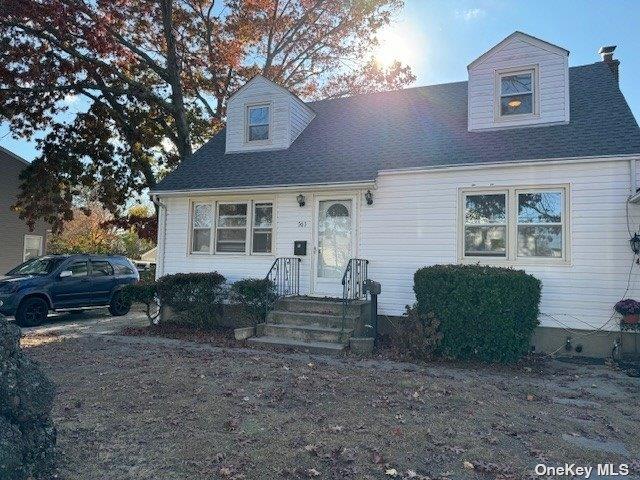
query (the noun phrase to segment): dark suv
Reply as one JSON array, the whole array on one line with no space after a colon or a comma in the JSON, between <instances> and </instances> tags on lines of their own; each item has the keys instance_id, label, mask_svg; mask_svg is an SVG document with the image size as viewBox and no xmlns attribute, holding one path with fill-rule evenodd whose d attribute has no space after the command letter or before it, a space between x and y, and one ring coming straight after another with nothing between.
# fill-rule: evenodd
<instances>
[{"instance_id":1,"label":"dark suv","mask_svg":"<svg viewBox=\"0 0 640 480\"><path fill-rule=\"evenodd\" d=\"M108 307L111 314L115 316L125 315L131 307L123 297L121 290L125 285L137 282L140 278L137 269L127 258L121 256L101 255L49 255L28 260L0 278L0 313L6 315L15 315L16 321L20 326L33 326L42 323L46 318L49 310L64 311L75 311L91 308Z\"/></svg>"}]
</instances>

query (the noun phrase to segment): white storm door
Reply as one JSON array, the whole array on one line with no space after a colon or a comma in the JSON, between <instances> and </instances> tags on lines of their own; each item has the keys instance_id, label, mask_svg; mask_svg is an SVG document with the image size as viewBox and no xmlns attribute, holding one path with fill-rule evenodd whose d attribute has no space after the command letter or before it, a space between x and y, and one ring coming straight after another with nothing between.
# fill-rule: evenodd
<instances>
[{"instance_id":1,"label":"white storm door","mask_svg":"<svg viewBox=\"0 0 640 480\"><path fill-rule=\"evenodd\" d=\"M341 280L349 260L353 257L354 243L354 217L353 200L324 200L320 199L317 203L317 230L315 251L314 286L314 295L323 296L342 298L342 287Z\"/></svg>"}]
</instances>

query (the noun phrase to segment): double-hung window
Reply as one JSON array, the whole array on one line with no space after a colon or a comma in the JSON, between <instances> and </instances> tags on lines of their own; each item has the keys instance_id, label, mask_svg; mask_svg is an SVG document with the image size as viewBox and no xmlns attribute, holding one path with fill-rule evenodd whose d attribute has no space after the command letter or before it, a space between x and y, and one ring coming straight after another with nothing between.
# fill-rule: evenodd
<instances>
[{"instance_id":1,"label":"double-hung window","mask_svg":"<svg viewBox=\"0 0 640 480\"><path fill-rule=\"evenodd\" d=\"M536 257L559 258L563 257L563 213L564 207L563 195L561 191L538 191L522 192L518 191L517 196L518 207L517 224L517 257Z\"/></svg>"},{"instance_id":2,"label":"double-hung window","mask_svg":"<svg viewBox=\"0 0 640 480\"><path fill-rule=\"evenodd\" d=\"M265 141L269 140L270 130L270 105L256 105L247 107L247 141Z\"/></svg>"},{"instance_id":3,"label":"double-hung window","mask_svg":"<svg viewBox=\"0 0 640 480\"><path fill-rule=\"evenodd\" d=\"M482 191L474 189L462 191L461 226L462 230L460 250L462 259L475 260L489 259L526 262L543 260L560 261L568 261L568 232L567 205L568 187L536 188L524 188L510 187L503 190Z\"/></svg>"},{"instance_id":4,"label":"double-hung window","mask_svg":"<svg viewBox=\"0 0 640 480\"><path fill-rule=\"evenodd\" d=\"M502 193L470 194L465 196L464 241L464 248L465 256L490 257L506 257L507 223L507 193Z\"/></svg>"},{"instance_id":5,"label":"double-hung window","mask_svg":"<svg viewBox=\"0 0 640 480\"><path fill-rule=\"evenodd\" d=\"M515 115L528 114L534 114L535 110L535 69L532 68L520 71L511 71L498 74L499 114L500 117L507 117Z\"/></svg>"},{"instance_id":6,"label":"double-hung window","mask_svg":"<svg viewBox=\"0 0 640 480\"><path fill-rule=\"evenodd\" d=\"M246 203L218 203L218 208L216 238L216 253L246 253L247 231L248 204Z\"/></svg>"}]
</instances>

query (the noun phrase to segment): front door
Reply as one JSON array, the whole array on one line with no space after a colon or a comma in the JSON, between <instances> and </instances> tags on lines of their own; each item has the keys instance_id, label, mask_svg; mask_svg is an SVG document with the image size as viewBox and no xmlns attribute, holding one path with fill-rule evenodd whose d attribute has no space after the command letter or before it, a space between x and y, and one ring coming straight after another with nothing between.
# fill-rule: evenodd
<instances>
[{"instance_id":1,"label":"front door","mask_svg":"<svg viewBox=\"0 0 640 480\"><path fill-rule=\"evenodd\" d=\"M353 200L324 200L320 199L317 203L317 224L315 265L314 294L318 296L342 297L342 287L341 280L348 262L353 255L354 243L354 223Z\"/></svg>"}]
</instances>

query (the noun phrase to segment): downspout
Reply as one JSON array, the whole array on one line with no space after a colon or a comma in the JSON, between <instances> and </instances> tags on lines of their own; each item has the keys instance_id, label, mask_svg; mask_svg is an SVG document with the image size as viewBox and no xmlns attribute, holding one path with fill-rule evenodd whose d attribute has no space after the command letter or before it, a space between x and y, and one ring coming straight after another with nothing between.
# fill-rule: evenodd
<instances>
[{"instance_id":1,"label":"downspout","mask_svg":"<svg viewBox=\"0 0 640 480\"><path fill-rule=\"evenodd\" d=\"M158 232L157 247L156 280L164 274L165 245L166 237L166 229L167 209L165 204L159 200L157 196L154 193L151 197L152 202L158 206Z\"/></svg>"},{"instance_id":2,"label":"downspout","mask_svg":"<svg viewBox=\"0 0 640 480\"><path fill-rule=\"evenodd\" d=\"M636 159L634 158L629 160L630 164L630 176L631 174L630 183L630 195L632 196L636 194L637 192L637 168Z\"/></svg>"}]
</instances>

